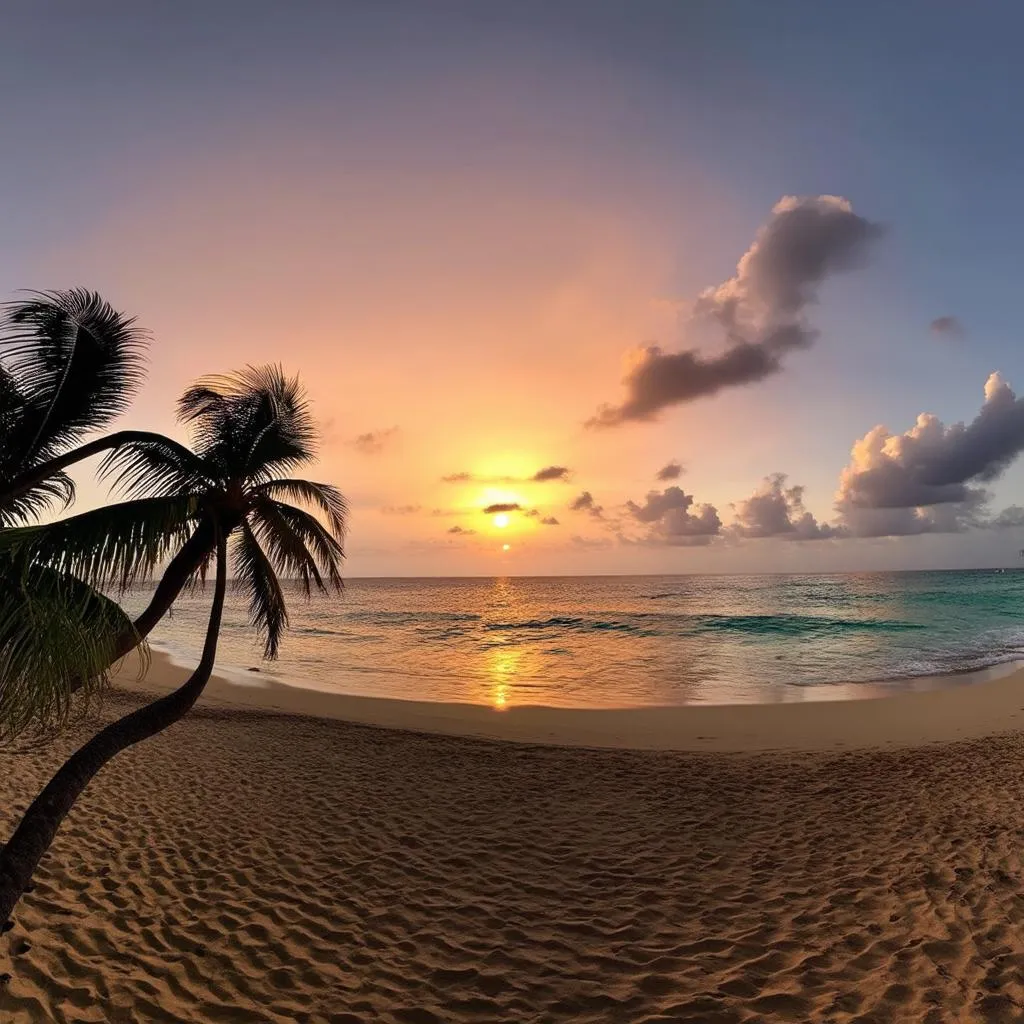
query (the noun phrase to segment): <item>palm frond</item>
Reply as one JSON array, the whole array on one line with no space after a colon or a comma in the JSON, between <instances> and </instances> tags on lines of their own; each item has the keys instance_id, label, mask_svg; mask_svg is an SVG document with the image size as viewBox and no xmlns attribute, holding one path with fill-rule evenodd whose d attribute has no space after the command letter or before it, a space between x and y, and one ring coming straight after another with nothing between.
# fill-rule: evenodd
<instances>
[{"instance_id":1,"label":"palm frond","mask_svg":"<svg viewBox=\"0 0 1024 1024\"><path fill-rule=\"evenodd\" d=\"M38 732L64 726L76 712L84 713L92 697L107 684L119 638L132 630L131 619L117 604L80 581L41 565L19 566L0 555L0 740L9 740L32 730ZM142 646L143 667L149 652Z\"/></svg>"},{"instance_id":2,"label":"palm frond","mask_svg":"<svg viewBox=\"0 0 1024 1024\"><path fill-rule=\"evenodd\" d=\"M0 359L24 402L15 436L4 439L23 468L48 457L127 410L144 377L148 335L136 325L135 319L120 313L93 291L77 288L64 291L32 292L28 298L7 304L0 319Z\"/></svg>"},{"instance_id":3,"label":"palm frond","mask_svg":"<svg viewBox=\"0 0 1024 1024\"><path fill-rule=\"evenodd\" d=\"M281 636L289 621L284 596L274 568L248 523L243 522L235 538L233 552L237 588L249 597L249 622L264 639L264 657L274 660L277 656Z\"/></svg>"},{"instance_id":4,"label":"palm frond","mask_svg":"<svg viewBox=\"0 0 1024 1024\"><path fill-rule=\"evenodd\" d=\"M47 524L0 531L0 555L14 559L20 564L45 565L63 574L73 576L95 586L125 589L133 583L148 578L159 564L187 539L200 511L195 498L188 496L138 499L111 505Z\"/></svg>"},{"instance_id":5,"label":"palm frond","mask_svg":"<svg viewBox=\"0 0 1024 1024\"><path fill-rule=\"evenodd\" d=\"M277 472L303 464L314 457L317 434L304 391L297 377L287 377L279 366L249 367L236 373L203 378L185 393L178 405L179 419L189 424L198 454L225 474L253 481L265 481Z\"/></svg>"},{"instance_id":6,"label":"palm frond","mask_svg":"<svg viewBox=\"0 0 1024 1024\"><path fill-rule=\"evenodd\" d=\"M345 555L342 545L318 519L303 509L263 496L254 507L252 515L260 541L265 545L275 564L282 573L300 579L308 596L312 584L324 592L330 589L340 593L343 588L341 570Z\"/></svg>"},{"instance_id":7,"label":"palm frond","mask_svg":"<svg viewBox=\"0 0 1024 1024\"><path fill-rule=\"evenodd\" d=\"M0 528L18 525L37 519L52 509L54 504L59 504L62 510L68 508L74 500L76 491L73 480L65 473L58 471L20 494L7 498L0 503Z\"/></svg>"},{"instance_id":8,"label":"palm frond","mask_svg":"<svg viewBox=\"0 0 1024 1024\"><path fill-rule=\"evenodd\" d=\"M331 531L338 541L342 543L347 532L348 504L340 490L332 485L299 479L284 479L272 480L258 485L254 488L255 492L277 499L285 499L318 509L326 518Z\"/></svg>"},{"instance_id":9,"label":"palm frond","mask_svg":"<svg viewBox=\"0 0 1024 1024\"><path fill-rule=\"evenodd\" d=\"M210 485L205 464L191 450L170 438L157 435L151 435L144 438L131 440L112 449L101 462L98 470L100 478L109 481L112 488L130 497L179 495L191 493L197 494Z\"/></svg>"}]
</instances>

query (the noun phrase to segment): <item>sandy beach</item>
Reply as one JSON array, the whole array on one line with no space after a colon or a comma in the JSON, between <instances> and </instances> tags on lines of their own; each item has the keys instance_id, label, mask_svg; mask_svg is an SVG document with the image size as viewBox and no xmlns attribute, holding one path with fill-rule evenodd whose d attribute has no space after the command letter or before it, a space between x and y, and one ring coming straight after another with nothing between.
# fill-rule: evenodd
<instances>
[{"instance_id":1,"label":"sandy beach","mask_svg":"<svg viewBox=\"0 0 1024 1024\"><path fill-rule=\"evenodd\" d=\"M592 1022L1015 1021L1024 1018L1024 740L1024 675L1017 673L989 683L874 701L599 714L437 707L361 701L275 685L238 687L219 680L191 718L115 760L95 781L66 824L0 944L0 1019L15 1024L107 1022ZM3 830L78 737L73 732L47 748L0 755ZM172 684L182 672L158 657L145 684L152 690ZM140 697L115 690L102 715L120 714Z\"/></svg>"}]
</instances>

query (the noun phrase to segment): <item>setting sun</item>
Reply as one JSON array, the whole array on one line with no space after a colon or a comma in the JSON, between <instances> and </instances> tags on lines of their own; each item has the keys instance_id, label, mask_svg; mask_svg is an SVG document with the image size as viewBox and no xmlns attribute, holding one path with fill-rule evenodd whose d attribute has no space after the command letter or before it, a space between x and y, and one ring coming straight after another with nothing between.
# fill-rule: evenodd
<instances>
[{"instance_id":1,"label":"setting sun","mask_svg":"<svg viewBox=\"0 0 1024 1024\"><path fill-rule=\"evenodd\" d=\"M506 513L499 513L494 516L493 521L493 525L498 528L506 528L509 524L509 515Z\"/></svg>"}]
</instances>

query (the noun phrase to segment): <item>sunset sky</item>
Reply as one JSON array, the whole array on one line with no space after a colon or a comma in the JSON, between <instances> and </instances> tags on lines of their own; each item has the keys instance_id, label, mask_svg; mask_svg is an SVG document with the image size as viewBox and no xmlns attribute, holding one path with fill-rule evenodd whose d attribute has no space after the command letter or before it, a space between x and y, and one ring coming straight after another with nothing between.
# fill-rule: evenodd
<instances>
[{"instance_id":1,"label":"sunset sky","mask_svg":"<svg viewBox=\"0 0 1024 1024\"><path fill-rule=\"evenodd\" d=\"M318 476L341 485L352 505L351 575L799 571L1015 564L1024 536L1024 477L1016 460L1024 443L1024 357L1019 338L1024 142L1016 100L1024 91L1018 44L1024 17L1012 3L967 5L787 2L349 2L89 3L5 3L0 53L4 158L0 165L3 291L87 285L138 317L154 334L150 380L127 424L173 432L173 400L195 376L273 360L304 377L326 436ZM82 505L100 502L104 489L84 483Z\"/></svg>"}]
</instances>

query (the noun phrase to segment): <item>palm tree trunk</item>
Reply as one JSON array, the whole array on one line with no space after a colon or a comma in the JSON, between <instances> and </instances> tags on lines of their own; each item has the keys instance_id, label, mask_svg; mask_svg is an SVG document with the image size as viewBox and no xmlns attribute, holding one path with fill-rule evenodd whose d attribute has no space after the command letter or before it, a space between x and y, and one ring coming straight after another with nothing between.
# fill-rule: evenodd
<instances>
[{"instance_id":1,"label":"palm tree trunk","mask_svg":"<svg viewBox=\"0 0 1024 1024\"><path fill-rule=\"evenodd\" d=\"M50 846L62 822L90 781L119 752L162 731L183 717L193 706L210 678L214 665L226 587L226 536L222 531L216 539L217 559L216 584L202 656L196 671L179 689L139 709L108 725L66 761L27 810L13 835L0 853L0 922L7 921L21 895L30 882L37 865Z\"/></svg>"},{"instance_id":2,"label":"palm tree trunk","mask_svg":"<svg viewBox=\"0 0 1024 1024\"><path fill-rule=\"evenodd\" d=\"M213 521L207 517L202 519L193 533L166 567L148 605L136 619L131 629L118 638L112 662L116 662L129 653L145 638L168 611L199 568L206 560L217 545L217 532ZM228 533L233 524L225 524L224 528Z\"/></svg>"}]
</instances>

